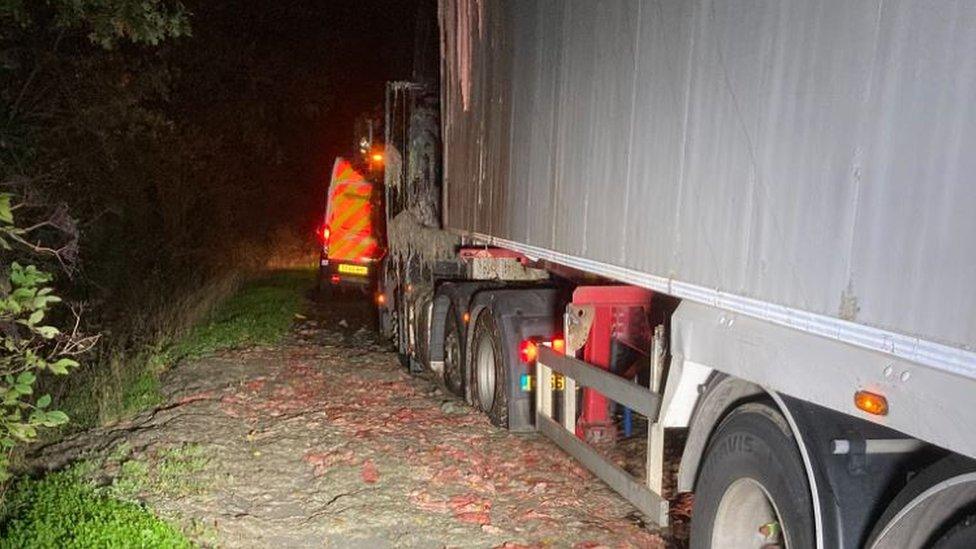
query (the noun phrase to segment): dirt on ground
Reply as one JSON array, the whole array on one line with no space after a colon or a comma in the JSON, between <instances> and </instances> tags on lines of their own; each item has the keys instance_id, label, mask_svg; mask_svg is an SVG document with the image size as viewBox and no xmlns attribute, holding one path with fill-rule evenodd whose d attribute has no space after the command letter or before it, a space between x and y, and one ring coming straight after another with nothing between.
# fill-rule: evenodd
<instances>
[{"instance_id":1,"label":"dirt on ground","mask_svg":"<svg viewBox=\"0 0 976 549\"><path fill-rule=\"evenodd\" d=\"M40 468L59 468L74 459L116 455L117 459L102 459L99 474L106 485L118 481L126 460L138 460L150 471L166 468L181 478L176 489L145 489L138 495L152 510L182 523L202 545L232 547L665 547L666 539L645 527L635 509L548 441L536 435L517 435L492 426L484 415L446 393L430 380L409 376L387 344L377 337L369 304L363 297L311 301L286 342L274 347L234 350L211 358L178 364L163 379L167 404L124 423L84 433L42 450L35 460ZM175 468L159 461L174 454L173 449L192 448L198 467Z\"/></svg>"}]
</instances>

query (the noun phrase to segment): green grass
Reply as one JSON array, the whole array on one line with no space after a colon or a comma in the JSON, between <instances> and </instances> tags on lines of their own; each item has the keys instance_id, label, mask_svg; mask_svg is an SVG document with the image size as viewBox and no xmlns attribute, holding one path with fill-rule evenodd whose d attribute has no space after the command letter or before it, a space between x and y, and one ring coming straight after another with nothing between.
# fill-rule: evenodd
<instances>
[{"instance_id":1,"label":"green grass","mask_svg":"<svg viewBox=\"0 0 976 549\"><path fill-rule=\"evenodd\" d=\"M312 284L312 273L307 270L280 271L245 284L235 295L219 305L207 321L195 327L184 337L175 343L169 351L170 356L178 359L202 357L221 350L257 345L270 345L278 342L288 332L295 314L299 312L302 300L302 292Z\"/></svg>"},{"instance_id":2,"label":"green grass","mask_svg":"<svg viewBox=\"0 0 976 549\"><path fill-rule=\"evenodd\" d=\"M158 350L146 349L140 352L135 351L114 353L99 364L99 368L88 373L87 380L81 377L61 402L61 408L72 418L68 429L85 429L132 415L142 410L151 408L163 403L159 377L166 368L166 354Z\"/></svg>"},{"instance_id":3,"label":"green grass","mask_svg":"<svg viewBox=\"0 0 976 549\"><path fill-rule=\"evenodd\" d=\"M228 284L217 284L212 288L203 288L194 304L179 300L172 305L172 315L175 319L200 317L193 310L196 304L212 299L216 304L211 312L179 336L167 334L151 345L109 352L94 369L80 376L60 403L71 418L70 429L86 428L128 417L163 403L159 378L164 371L180 360L204 357L218 351L255 345L271 345L277 343L288 331L296 313L300 310L303 292L314 284L314 270L276 270L246 283L231 295ZM231 296L220 300L210 298L214 294ZM186 325L188 321L174 320L173 326Z\"/></svg>"},{"instance_id":4,"label":"green grass","mask_svg":"<svg viewBox=\"0 0 976 549\"><path fill-rule=\"evenodd\" d=\"M126 445L119 445L107 459L119 463L119 472L110 486L106 488L108 493L121 500L138 502L147 494L153 494L173 499L204 493L209 484L202 473L210 461L203 447L197 444L185 444L166 447L158 451L153 459L137 459L129 455L131 449Z\"/></svg>"},{"instance_id":5,"label":"green grass","mask_svg":"<svg viewBox=\"0 0 976 549\"><path fill-rule=\"evenodd\" d=\"M151 547L192 547L191 543L177 527L160 519L134 502L122 501L96 489L84 478L83 465L60 472L50 474L40 479L23 479L14 485L6 498L3 523L0 527L0 548L34 547L39 548Z\"/></svg>"}]
</instances>

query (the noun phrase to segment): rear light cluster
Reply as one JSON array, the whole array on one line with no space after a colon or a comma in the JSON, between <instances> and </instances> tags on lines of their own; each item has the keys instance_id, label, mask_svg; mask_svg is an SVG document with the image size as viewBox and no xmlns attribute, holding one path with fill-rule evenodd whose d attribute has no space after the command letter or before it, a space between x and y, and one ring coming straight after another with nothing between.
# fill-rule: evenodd
<instances>
[{"instance_id":1,"label":"rear light cluster","mask_svg":"<svg viewBox=\"0 0 976 549\"><path fill-rule=\"evenodd\" d=\"M328 244L331 232L329 226L324 224L316 228L316 235L320 243L320 244L324 245Z\"/></svg>"},{"instance_id":2,"label":"rear light cluster","mask_svg":"<svg viewBox=\"0 0 976 549\"><path fill-rule=\"evenodd\" d=\"M547 341L541 338L528 338L521 341L518 348L520 361L529 366L533 366L538 359L540 346L548 343L553 350L561 354L565 354L565 340L560 334ZM533 391L534 379L534 375L531 370L527 373L523 373L520 377L520 389L524 392L529 392ZM560 374L553 375L553 390L563 390L565 382Z\"/></svg>"},{"instance_id":3,"label":"rear light cluster","mask_svg":"<svg viewBox=\"0 0 976 549\"><path fill-rule=\"evenodd\" d=\"M548 342L538 338L528 338L520 342L519 347L519 357L521 361L526 364L534 364L538 358L539 352L539 346ZM557 336L548 341L553 350L559 353L565 353L565 339L561 336Z\"/></svg>"},{"instance_id":4,"label":"rear light cluster","mask_svg":"<svg viewBox=\"0 0 976 549\"><path fill-rule=\"evenodd\" d=\"M521 362L528 364L533 363L537 360L538 354L538 344L534 341L530 339L526 339L521 342L519 346L519 355Z\"/></svg>"}]
</instances>

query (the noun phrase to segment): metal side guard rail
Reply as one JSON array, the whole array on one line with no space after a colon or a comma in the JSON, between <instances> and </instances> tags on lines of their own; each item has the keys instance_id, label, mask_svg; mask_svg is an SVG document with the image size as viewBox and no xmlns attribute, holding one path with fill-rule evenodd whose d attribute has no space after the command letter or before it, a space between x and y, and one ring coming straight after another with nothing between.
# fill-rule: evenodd
<instances>
[{"instance_id":1,"label":"metal side guard rail","mask_svg":"<svg viewBox=\"0 0 976 549\"><path fill-rule=\"evenodd\" d=\"M582 361L553 351L549 346L541 346L536 367L536 428L554 442L661 527L668 526L668 502L659 494L661 472L650 470L660 460L651 458L652 450L661 443L652 439L662 437L663 430L655 428L661 401L660 394ZM592 388L648 418L649 430L647 485L643 484L575 436L576 406L576 386ZM565 389L561 391L562 405L561 421L557 422L553 417L553 391L550 378L555 373L565 376Z\"/></svg>"}]
</instances>

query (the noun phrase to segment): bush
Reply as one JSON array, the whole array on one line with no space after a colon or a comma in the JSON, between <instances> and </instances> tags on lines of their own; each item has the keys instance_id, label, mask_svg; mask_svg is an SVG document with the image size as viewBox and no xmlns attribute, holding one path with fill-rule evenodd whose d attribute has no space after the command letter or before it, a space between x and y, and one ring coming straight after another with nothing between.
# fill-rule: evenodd
<instances>
[{"instance_id":1,"label":"bush","mask_svg":"<svg viewBox=\"0 0 976 549\"><path fill-rule=\"evenodd\" d=\"M0 192L0 271L3 275L0 279L0 484L8 480L9 457L17 444L33 442L41 429L55 427L68 422L68 416L63 411L51 409L52 397L48 393L35 397L35 386L39 374L48 373L63 375L79 365L73 358L83 353L94 343L94 339L78 339L74 333L66 334L50 323L52 308L62 300L53 293L51 275L32 265L23 266L15 260L9 260L15 243L38 255L43 249L25 240L38 225L25 229L14 223L12 194Z\"/></svg>"},{"instance_id":2,"label":"bush","mask_svg":"<svg viewBox=\"0 0 976 549\"><path fill-rule=\"evenodd\" d=\"M49 474L41 479L24 479L15 484L7 499L5 519L1 530L0 549L27 547L37 548L92 547L192 547L190 543L175 526L163 521L145 509L134 503L119 501L99 492L83 479L76 469Z\"/></svg>"}]
</instances>

